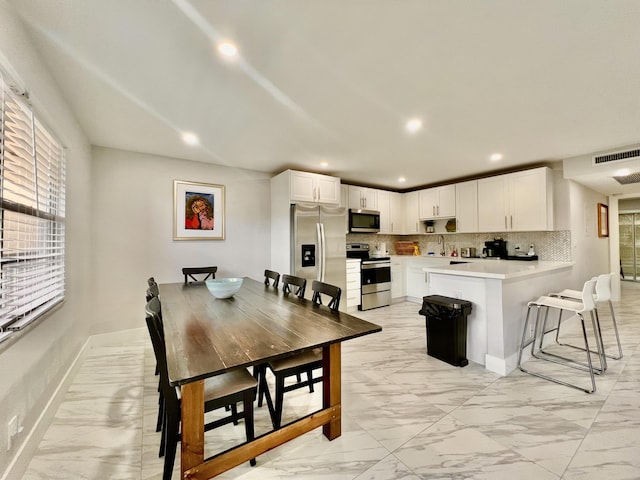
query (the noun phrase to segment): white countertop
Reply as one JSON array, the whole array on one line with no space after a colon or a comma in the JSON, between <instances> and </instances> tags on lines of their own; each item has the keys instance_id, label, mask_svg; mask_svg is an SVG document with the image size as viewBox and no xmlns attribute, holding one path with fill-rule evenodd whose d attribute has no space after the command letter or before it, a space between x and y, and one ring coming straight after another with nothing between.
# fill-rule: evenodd
<instances>
[{"instance_id":1,"label":"white countertop","mask_svg":"<svg viewBox=\"0 0 640 480\"><path fill-rule=\"evenodd\" d=\"M575 264L571 262L535 261L493 260L484 260L452 265L431 266L423 268L424 272L470 277L498 279L511 279L541 274L542 273L565 269L570 269ZM455 258L456 261L463 261L466 259L460 258Z\"/></svg>"}]
</instances>

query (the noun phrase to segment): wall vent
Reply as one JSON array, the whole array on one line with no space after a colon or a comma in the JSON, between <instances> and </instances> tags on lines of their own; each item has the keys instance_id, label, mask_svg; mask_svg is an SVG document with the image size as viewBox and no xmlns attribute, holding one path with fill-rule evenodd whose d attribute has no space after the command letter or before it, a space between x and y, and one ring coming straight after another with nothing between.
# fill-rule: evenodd
<instances>
[{"instance_id":1,"label":"wall vent","mask_svg":"<svg viewBox=\"0 0 640 480\"><path fill-rule=\"evenodd\" d=\"M630 150L611 153L610 154L593 156L593 165L600 165L614 162L630 160L635 159L640 159L640 149L633 149L635 150Z\"/></svg>"},{"instance_id":2,"label":"wall vent","mask_svg":"<svg viewBox=\"0 0 640 480\"><path fill-rule=\"evenodd\" d=\"M640 183L640 173L634 173L629 175L623 176L615 176L613 177L616 181L622 185Z\"/></svg>"}]
</instances>

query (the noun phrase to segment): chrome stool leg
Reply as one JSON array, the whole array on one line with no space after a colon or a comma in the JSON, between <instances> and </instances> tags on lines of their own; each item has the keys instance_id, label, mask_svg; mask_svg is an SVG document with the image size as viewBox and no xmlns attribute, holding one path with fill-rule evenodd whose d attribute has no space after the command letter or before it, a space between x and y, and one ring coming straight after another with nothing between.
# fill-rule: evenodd
<instances>
[{"instance_id":1,"label":"chrome stool leg","mask_svg":"<svg viewBox=\"0 0 640 480\"><path fill-rule=\"evenodd\" d=\"M608 302L612 320L614 330L618 348L618 357L613 356L609 357L616 360L622 359L623 355L621 345L618 328L612 301L609 298Z\"/></svg>"}]
</instances>

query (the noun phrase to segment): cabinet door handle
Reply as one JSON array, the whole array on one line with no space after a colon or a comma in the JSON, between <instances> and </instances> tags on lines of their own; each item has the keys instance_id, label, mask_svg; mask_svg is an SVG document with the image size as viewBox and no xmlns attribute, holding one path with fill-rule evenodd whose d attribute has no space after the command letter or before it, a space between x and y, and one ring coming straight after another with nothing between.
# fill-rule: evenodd
<instances>
[{"instance_id":1,"label":"cabinet door handle","mask_svg":"<svg viewBox=\"0 0 640 480\"><path fill-rule=\"evenodd\" d=\"M514 217L510 216L510 221L511 227L509 228L513 229L513 218Z\"/></svg>"},{"instance_id":2,"label":"cabinet door handle","mask_svg":"<svg viewBox=\"0 0 640 480\"><path fill-rule=\"evenodd\" d=\"M505 214L504 221L505 231L507 228L507 217Z\"/></svg>"},{"instance_id":3,"label":"cabinet door handle","mask_svg":"<svg viewBox=\"0 0 640 480\"><path fill-rule=\"evenodd\" d=\"M432 206L432 214L435 218L436 215L435 206Z\"/></svg>"},{"instance_id":4,"label":"cabinet door handle","mask_svg":"<svg viewBox=\"0 0 640 480\"><path fill-rule=\"evenodd\" d=\"M418 223L417 221L415 224L415 232L417 233L419 232Z\"/></svg>"},{"instance_id":5,"label":"cabinet door handle","mask_svg":"<svg viewBox=\"0 0 640 480\"><path fill-rule=\"evenodd\" d=\"M438 206L437 204L436 209L437 216L439 216L439 204Z\"/></svg>"}]
</instances>

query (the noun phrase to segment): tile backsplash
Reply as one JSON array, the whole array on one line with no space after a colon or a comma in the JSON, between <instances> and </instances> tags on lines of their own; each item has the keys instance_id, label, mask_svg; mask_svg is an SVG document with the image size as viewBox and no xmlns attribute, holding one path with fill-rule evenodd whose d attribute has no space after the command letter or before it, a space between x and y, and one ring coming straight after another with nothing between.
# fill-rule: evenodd
<instances>
[{"instance_id":1,"label":"tile backsplash","mask_svg":"<svg viewBox=\"0 0 640 480\"><path fill-rule=\"evenodd\" d=\"M571 233L568 229L559 231L482 233L448 233L442 235L445 242L446 254L450 255L453 248L460 254L460 248L469 247L474 247L479 255L485 242L499 237L507 241L508 254L514 254L516 245L520 245L520 251L527 252L530 244L534 244L534 249L540 260L553 261L571 261ZM391 255L396 254L395 247L395 241L413 241L418 243L421 254L425 255L429 252L435 252L438 256L442 246L438 244L439 234L407 235L359 234L347 234L347 242L358 242L370 244L372 251L376 243L385 242L387 249Z\"/></svg>"}]
</instances>

